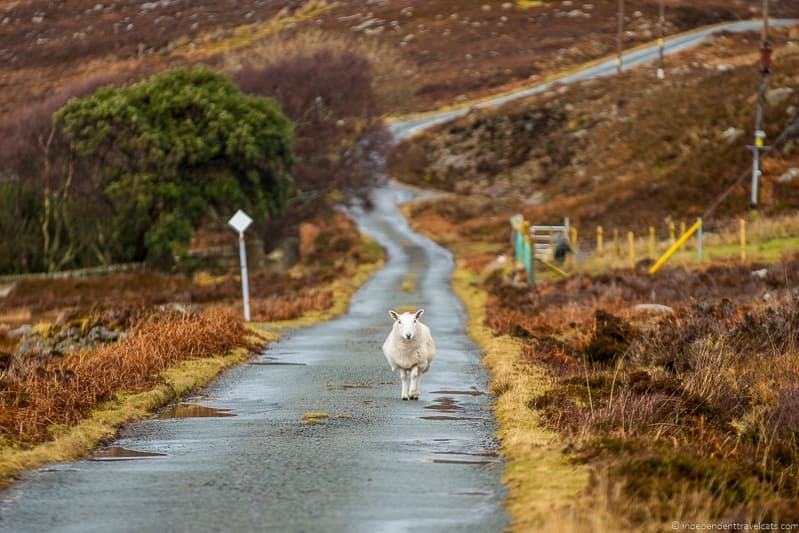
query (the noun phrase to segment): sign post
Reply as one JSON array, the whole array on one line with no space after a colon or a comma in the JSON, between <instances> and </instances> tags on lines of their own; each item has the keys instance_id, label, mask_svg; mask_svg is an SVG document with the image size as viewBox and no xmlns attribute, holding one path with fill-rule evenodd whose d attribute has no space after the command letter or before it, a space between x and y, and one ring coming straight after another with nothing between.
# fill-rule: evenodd
<instances>
[{"instance_id":1,"label":"sign post","mask_svg":"<svg viewBox=\"0 0 799 533\"><path fill-rule=\"evenodd\" d=\"M244 320L250 322L250 311L249 298L248 277L247 264L245 242L244 237L244 233L253 221L248 215L241 210L238 210L228 223L232 227L239 233L239 250L241 270L241 277L243 304Z\"/></svg>"}]
</instances>

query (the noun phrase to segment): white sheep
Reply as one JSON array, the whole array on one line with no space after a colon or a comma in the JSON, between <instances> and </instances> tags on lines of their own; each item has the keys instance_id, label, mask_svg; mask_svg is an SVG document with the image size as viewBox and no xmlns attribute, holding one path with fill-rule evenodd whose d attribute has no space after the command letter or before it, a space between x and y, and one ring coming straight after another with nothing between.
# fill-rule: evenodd
<instances>
[{"instance_id":1,"label":"white sheep","mask_svg":"<svg viewBox=\"0 0 799 533\"><path fill-rule=\"evenodd\" d=\"M383 352L391 367L392 371L399 369L402 386L402 400L418 400L421 375L429 370L432 361L436 353L435 345L428 327L419 321L425 310L421 309L413 313L404 313L400 314L390 309L389 314L394 321L392 329L382 347ZM410 374L410 388L408 381L408 374Z\"/></svg>"}]
</instances>

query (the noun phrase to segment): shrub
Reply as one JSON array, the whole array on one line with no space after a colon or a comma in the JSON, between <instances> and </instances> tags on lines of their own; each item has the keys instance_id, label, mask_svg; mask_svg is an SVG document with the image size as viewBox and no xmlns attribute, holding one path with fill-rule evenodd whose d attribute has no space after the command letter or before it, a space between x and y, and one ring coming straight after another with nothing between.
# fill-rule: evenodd
<instances>
[{"instance_id":1,"label":"shrub","mask_svg":"<svg viewBox=\"0 0 799 533\"><path fill-rule=\"evenodd\" d=\"M75 154L92 165L89 178L111 205L110 237L113 255L122 260L143 260L162 265L170 264L174 256L181 254L201 216L214 211L230 212L234 207L243 206L257 217L270 217L282 212L292 184L288 171L292 163L292 126L274 103L264 98L246 96L223 76L205 67L179 68L124 88L105 87L88 97L71 101L54 116Z\"/></svg>"},{"instance_id":2,"label":"shrub","mask_svg":"<svg viewBox=\"0 0 799 533\"><path fill-rule=\"evenodd\" d=\"M370 64L364 59L346 51L319 50L314 53L280 60L260 67L247 66L237 73L236 80L243 91L250 94L272 97L281 103L283 111L296 123L296 152L299 160L294 174L299 194L318 195L330 190L343 188L356 189L362 186L350 173L338 171L340 165L350 166L344 155L362 129L376 119L377 113L371 82ZM357 175L358 178L370 180L372 176Z\"/></svg>"},{"instance_id":3,"label":"shrub","mask_svg":"<svg viewBox=\"0 0 799 533\"><path fill-rule=\"evenodd\" d=\"M15 272L37 270L53 271L67 267L78 267L104 260L103 256L97 256L95 220L104 220L106 204L98 198L97 191L86 179L85 161L74 157L62 133L53 123L53 114L71 98L88 95L101 86L119 82L116 78L100 76L81 83L71 84L44 101L34 104L7 118L0 124L0 183L2 187L0 194L0 250L7 250L0 262L0 272Z\"/></svg>"},{"instance_id":4,"label":"shrub","mask_svg":"<svg viewBox=\"0 0 799 533\"><path fill-rule=\"evenodd\" d=\"M316 42L307 49L288 49L286 55L255 59L237 72L235 79L245 93L273 98L280 102L284 111L296 124L295 153L298 161L293 171L297 192L285 217L260 224L258 229L268 246L295 233L298 223L328 209L334 203L346 202L354 198L367 200L367 192L385 173L383 157L390 144L390 136L380 120L377 100L373 87L373 63L362 56L337 46L318 48Z\"/></svg>"}]
</instances>

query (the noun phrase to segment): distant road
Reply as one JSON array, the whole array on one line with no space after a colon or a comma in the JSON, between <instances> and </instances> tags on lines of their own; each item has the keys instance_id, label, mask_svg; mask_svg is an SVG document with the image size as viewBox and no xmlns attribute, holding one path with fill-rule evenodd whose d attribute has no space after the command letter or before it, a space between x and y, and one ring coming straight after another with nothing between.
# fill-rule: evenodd
<instances>
[{"instance_id":1,"label":"distant road","mask_svg":"<svg viewBox=\"0 0 799 533\"><path fill-rule=\"evenodd\" d=\"M565 84L612 75L616 72L616 61L615 57L566 74L546 82L482 101L472 106L419 116L394 122L388 127L397 140L402 140L435 125L447 122L464 115L475 108L483 108L503 104L517 99L547 91L557 84ZM666 40L665 53L670 55L695 47L711 35L722 32L742 32L756 30L762 27L762 20L750 20L714 25L674 36ZM659 46L655 43L650 45L632 50L624 55L624 67L627 69L659 59ZM770 23L774 26L784 26L799 22L795 19L772 19Z\"/></svg>"}]
</instances>

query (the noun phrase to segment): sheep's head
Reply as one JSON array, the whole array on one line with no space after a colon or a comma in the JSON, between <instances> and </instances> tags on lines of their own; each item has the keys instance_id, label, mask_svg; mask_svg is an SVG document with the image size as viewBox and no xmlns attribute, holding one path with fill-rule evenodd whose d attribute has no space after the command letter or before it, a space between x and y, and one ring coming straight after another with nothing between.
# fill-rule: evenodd
<instances>
[{"instance_id":1,"label":"sheep's head","mask_svg":"<svg viewBox=\"0 0 799 533\"><path fill-rule=\"evenodd\" d=\"M399 314L393 310L389 310L389 315L395 322L395 327L401 338L406 341L412 341L416 336L418 322L425 310L421 309L413 313L405 313Z\"/></svg>"}]
</instances>

